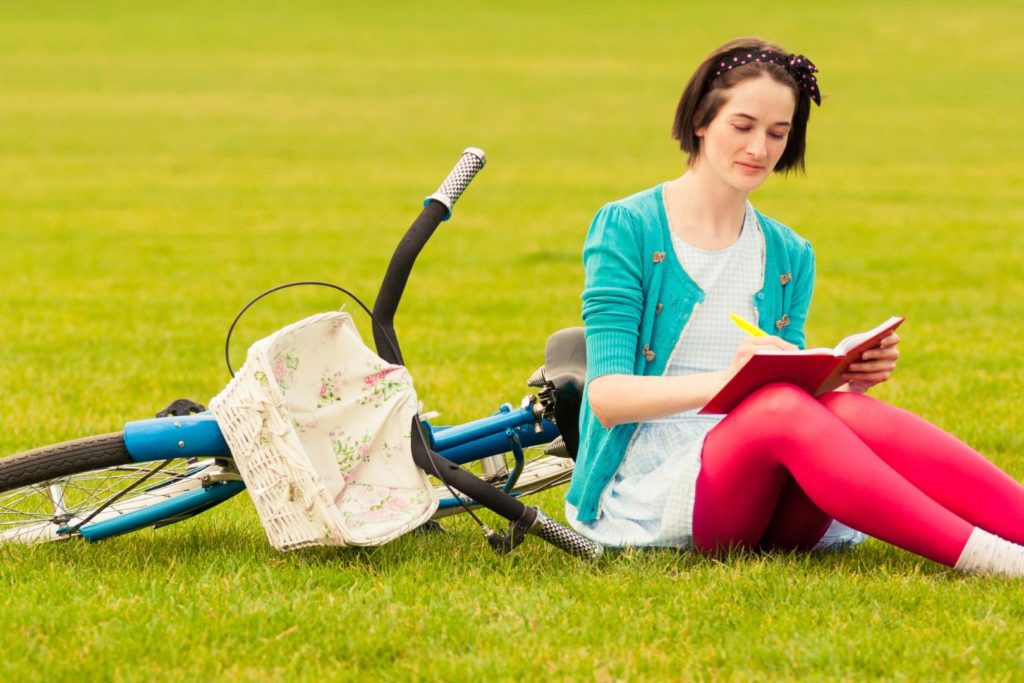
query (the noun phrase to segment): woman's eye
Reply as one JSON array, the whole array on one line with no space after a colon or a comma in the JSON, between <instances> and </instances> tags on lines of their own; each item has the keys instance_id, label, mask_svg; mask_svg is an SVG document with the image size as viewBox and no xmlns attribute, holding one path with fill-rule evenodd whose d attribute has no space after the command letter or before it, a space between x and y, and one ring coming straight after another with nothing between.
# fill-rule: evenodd
<instances>
[{"instance_id":1,"label":"woman's eye","mask_svg":"<svg viewBox=\"0 0 1024 683\"><path fill-rule=\"evenodd\" d=\"M745 127L733 125L734 129L741 132L747 132L751 130L751 128L749 127Z\"/></svg>"},{"instance_id":2,"label":"woman's eye","mask_svg":"<svg viewBox=\"0 0 1024 683\"><path fill-rule=\"evenodd\" d=\"M780 140L785 138L787 134L783 133L769 133L770 136L775 139L779 139Z\"/></svg>"}]
</instances>

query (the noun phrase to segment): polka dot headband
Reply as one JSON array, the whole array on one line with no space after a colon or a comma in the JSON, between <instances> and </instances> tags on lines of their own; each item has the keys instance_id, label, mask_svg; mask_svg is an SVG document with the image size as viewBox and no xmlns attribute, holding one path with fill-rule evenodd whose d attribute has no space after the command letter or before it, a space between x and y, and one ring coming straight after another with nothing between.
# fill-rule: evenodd
<instances>
[{"instance_id":1,"label":"polka dot headband","mask_svg":"<svg viewBox=\"0 0 1024 683\"><path fill-rule=\"evenodd\" d=\"M719 63L717 71L708 79L709 83L721 75L739 66L752 62L774 63L783 67L795 80L800 91L807 94L819 107L821 103L821 95L814 75L818 70L812 62L802 55L784 55L778 52L766 51L740 51L724 57Z\"/></svg>"}]
</instances>

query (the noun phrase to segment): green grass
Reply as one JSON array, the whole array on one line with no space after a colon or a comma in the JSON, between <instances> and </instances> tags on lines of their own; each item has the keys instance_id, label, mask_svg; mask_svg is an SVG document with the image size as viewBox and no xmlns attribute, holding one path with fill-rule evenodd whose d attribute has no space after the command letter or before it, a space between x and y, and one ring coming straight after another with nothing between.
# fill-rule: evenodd
<instances>
[{"instance_id":1,"label":"green grass","mask_svg":"<svg viewBox=\"0 0 1024 683\"><path fill-rule=\"evenodd\" d=\"M693 8L684 3L253 3L11 2L0 8L0 453L114 429L183 395L206 400L225 383L221 340L232 315L254 294L281 281L320 278L338 281L370 300L400 233L466 145L483 146L491 161L420 259L398 322L406 355L425 405L459 421L523 395L550 331L578 323L579 249L589 218L601 204L679 174L683 161L667 136L675 102L691 69L712 47L735 35L758 33L804 53L820 66L825 105L812 115L807 176L772 180L754 201L816 243L819 279L809 330L811 343L828 344L895 313L907 316L900 371L878 394L955 431L1019 479L1023 477L1024 234L1024 142L1019 113L1024 16L1014 1L865 3L843 8L803 1L762 8L725 0ZM715 561L666 552L626 553L586 566L534 541L507 558L493 555L466 520L450 523L447 535L409 536L376 550L316 549L281 555L269 548L249 501L243 497L191 522L99 544L0 549L0 679L177 680L184 674L251 680L390 678L737 679L789 678L1012 679L1022 670L1024 587L1017 581L966 578L877 542L838 556L737 556ZM286 292L261 304L243 323L233 358L240 363L245 345L293 319L340 305L328 291ZM562 510L557 490L538 499L549 513Z\"/></svg>"}]
</instances>

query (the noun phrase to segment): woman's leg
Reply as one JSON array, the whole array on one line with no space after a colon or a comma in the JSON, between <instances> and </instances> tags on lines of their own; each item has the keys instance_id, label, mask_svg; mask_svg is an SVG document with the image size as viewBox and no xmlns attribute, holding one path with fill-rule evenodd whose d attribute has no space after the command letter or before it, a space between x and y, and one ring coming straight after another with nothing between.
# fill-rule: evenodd
<instances>
[{"instance_id":1,"label":"woman's leg","mask_svg":"<svg viewBox=\"0 0 1024 683\"><path fill-rule=\"evenodd\" d=\"M833 519L812 502L791 476L782 487L774 512L757 547L766 550L811 550L823 536Z\"/></svg>"},{"instance_id":2,"label":"woman's leg","mask_svg":"<svg viewBox=\"0 0 1024 683\"><path fill-rule=\"evenodd\" d=\"M834 414L864 443L902 476L935 501L972 524L1003 538L1024 545L1024 487L978 453L944 431L913 414L864 395L848 393L832 392L817 399Z\"/></svg>"},{"instance_id":3,"label":"woman's leg","mask_svg":"<svg viewBox=\"0 0 1024 683\"><path fill-rule=\"evenodd\" d=\"M781 495L790 477L821 512L854 528L938 562L952 566L957 562L974 526L933 500L886 463L822 403L791 385L775 384L756 391L708 434L703 451L701 472L697 482L693 524L695 546L707 551L730 546L753 548L761 541L775 513Z\"/></svg>"}]
</instances>

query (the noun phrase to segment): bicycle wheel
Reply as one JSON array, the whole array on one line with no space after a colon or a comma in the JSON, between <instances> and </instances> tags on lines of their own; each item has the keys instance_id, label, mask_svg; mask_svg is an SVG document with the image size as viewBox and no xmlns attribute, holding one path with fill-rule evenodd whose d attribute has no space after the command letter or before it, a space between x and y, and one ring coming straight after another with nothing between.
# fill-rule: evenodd
<instances>
[{"instance_id":1,"label":"bicycle wheel","mask_svg":"<svg viewBox=\"0 0 1024 683\"><path fill-rule=\"evenodd\" d=\"M0 542L38 543L82 537L92 540L129 531L144 525L172 523L208 508L222 500L195 494L219 479L225 468L222 461L182 459L135 463L125 449L123 433L118 432L69 441L0 459ZM89 533L90 529L98 530L94 536ZM145 515L147 511L161 513Z\"/></svg>"}]
</instances>

